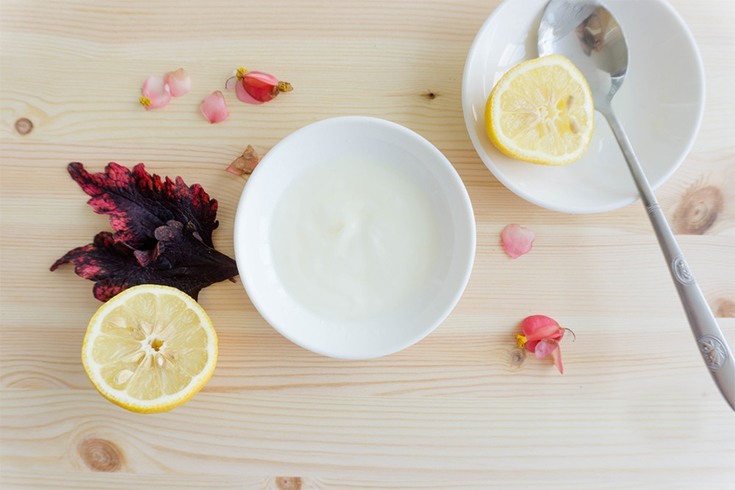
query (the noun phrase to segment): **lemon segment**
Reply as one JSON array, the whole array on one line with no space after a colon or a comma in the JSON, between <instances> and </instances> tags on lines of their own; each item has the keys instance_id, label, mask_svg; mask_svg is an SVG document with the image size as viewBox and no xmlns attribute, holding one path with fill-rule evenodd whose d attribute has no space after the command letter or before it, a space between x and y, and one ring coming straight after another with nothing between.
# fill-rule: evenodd
<instances>
[{"instance_id":1,"label":"lemon segment","mask_svg":"<svg viewBox=\"0 0 735 490\"><path fill-rule=\"evenodd\" d=\"M178 289L155 285L142 285L125 290L101 306L89 322L82 349L82 360L85 371L95 387L107 399L131 411L146 413L166 411L185 403L205 385L214 371L218 354L217 335L207 314L195 300Z\"/></svg>"},{"instance_id":2,"label":"lemon segment","mask_svg":"<svg viewBox=\"0 0 735 490\"><path fill-rule=\"evenodd\" d=\"M491 92L486 105L485 122L488 136L493 144L503 153L513 158L539 164L564 165L576 161L583 155L591 140L594 127L594 107L590 88L584 76L570 60L560 55L550 55L520 63L503 75Z\"/></svg>"}]
</instances>

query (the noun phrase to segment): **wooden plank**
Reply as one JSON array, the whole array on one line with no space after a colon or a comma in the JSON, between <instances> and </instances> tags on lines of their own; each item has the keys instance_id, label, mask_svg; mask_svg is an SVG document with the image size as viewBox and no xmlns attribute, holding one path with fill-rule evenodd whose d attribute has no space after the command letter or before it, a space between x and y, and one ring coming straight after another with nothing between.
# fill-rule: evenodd
<instances>
[{"instance_id":1,"label":"wooden plank","mask_svg":"<svg viewBox=\"0 0 735 490\"><path fill-rule=\"evenodd\" d=\"M284 1L275 5L245 1L174 2L69 0L61 2L5 0L0 3L0 453L0 488L122 489L131 487L308 489L623 488L730 488L735 480L735 424L698 355L645 214L639 204L597 215L567 215L544 210L520 199L496 181L474 152L464 126L461 108L461 73L474 34L499 1ZM235 208L245 182L222 170L249 143L264 153L291 131L319 119L348 113L391 119L423 134L449 158L468 187L477 220L478 248L472 279L456 310L429 338L398 354L370 361L347 362L316 356L286 341L263 321L238 283L220 283L202 292L201 300L219 331L220 357L213 379L190 403L169 413L146 417L129 413L105 401L92 387L78 360L85 326L99 303L90 296L91 283L76 277L69 266L51 274L47 269L56 258L109 226L105 217L94 214L64 168L77 159L96 171L111 160L129 165L144 161L152 171L201 183L220 203L216 246L231 255ZM707 104L699 137L682 166L657 192L690 263L731 344L735 346L735 93L734 30L735 2L671 0L698 40L706 72ZM198 102L240 65L271 71L295 84L296 90L263 107L230 102L231 117L225 124L208 126L197 111ZM533 312L551 315L576 332L577 341L563 340L565 375L513 347L518 320ZM144 112L136 103L143 78L185 65L194 78L193 92L160 111ZM531 227L537 234L534 252L513 262L498 245L499 230L512 221ZM21 135L15 123L25 117L32 123L31 131Z\"/></svg>"},{"instance_id":2,"label":"wooden plank","mask_svg":"<svg viewBox=\"0 0 735 490\"><path fill-rule=\"evenodd\" d=\"M10 427L4 424L3 431L14 440L12 455L3 447L3 462L31 471L86 471L96 468L136 474L221 475L255 474L321 476L342 475L367 482L395 478L396 473L443 478L454 475L491 481L497 471L502 481L511 471L521 484L531 461L535 472L556 474L560 480L574 482L578 469L594 470L600 480L617 479L622 467L635 473L650 473L642 480L651 482L654 470L660 483L680 484L678 467L688 467L687 482L720 485L735 474L733 463L734 425L682 424L682 417L719 418L724 412L721 406L705 404L693 396L681 401L655 395L626 398L575 399L573 404L562 395L531 398L525 403L511 397L477 399L438 397L288 396L239 393L207 394L172 412L148 417L123 412L89 391L67 390L6 390L3 399L3 413L16 422ZM537 405L542 403L551 417L539 417ZM617 414L626 413L629 425L621 427ZM630 481L624 471L620 481ZM686 453L678 448L685 441Z\"/></svg>"}]
</instances>

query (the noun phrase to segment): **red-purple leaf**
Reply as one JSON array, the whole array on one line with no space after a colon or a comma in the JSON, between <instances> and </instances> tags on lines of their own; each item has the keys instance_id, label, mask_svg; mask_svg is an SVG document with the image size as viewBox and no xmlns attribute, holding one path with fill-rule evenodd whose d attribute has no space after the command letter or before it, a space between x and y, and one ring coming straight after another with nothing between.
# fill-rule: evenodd
<instances>
[{"instance_id":1,"label":"red-purple leaf","mask_svg":"<svg viewBox=\"0 0 735 490\"><path fill-rule=\"evenodd\" d=\"M140 163L131 170L114 162L109 163L102 173L89 174L84 168L82 163L74 162L68 165L69 174L91 198L88 202L96 213L109 215L111 225L115 233L115 240L137 249L148 249L155 246L153 230L171 220L175 220L194 228L199 234L206 245L212 247L212 233L218 226L216 215L218 205L216 200L210 198L200 185L196 184L189 188L179 176L174 180L146 173L144 164Z\"/></svg>"},{"instance_id":2,"label":"red-purple leaf","mask_svg":"<svg viewBox=\"0 0 735 490\"><path fill-rule=\"evenodd\" d=\"M98 214L109 214L114 233L102 232L95 236L93 243L71 250L51 266L52 271L66 263L74 264L76 275L95 282L94 296L101 301L105 301L126 288L141 284L158 284L176 287L196 298L200 290L214 283L234 277L237 273L235 261L214 249L212 242L212 232L218 225L216 219L217 201L210 198L200 185L187 186L179 176L174 180L148 174L141 163L132 170L111 162L103 173L89 174L80 163L71 163L68 168L72 177L91 198L88 202Z\"/></svg>"},{"instance_id":3,"label":"red-purple leaf","mask_svg":"<svg viewBox=\"0 0 735 490\"><path fill-rule=\"evenodd\" d=\"M160 284L178 288L196 299L200 290L212 284L236 276L237 268L233 260L184 232L181 223L172 221L158 229L156 233L163 238L148 256L152 257L143 265L137 256L139 251L135 251L115 241L112 234L108 232L102 232L95 236L93 243L71 250L52 265L51 270L55 270L61 265L67 263L73 264L77 275L95 282L93 293L98 300L106 301L126 288L142 284Z\"/></svg>"}]
</instances>

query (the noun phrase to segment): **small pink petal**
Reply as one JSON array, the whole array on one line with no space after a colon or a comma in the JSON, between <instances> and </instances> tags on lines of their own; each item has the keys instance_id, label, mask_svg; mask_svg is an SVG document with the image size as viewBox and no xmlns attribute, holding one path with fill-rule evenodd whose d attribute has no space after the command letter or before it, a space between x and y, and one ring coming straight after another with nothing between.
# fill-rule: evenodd
<instances>
[{"instance_id":1,"label":"small pink petal","mask_svg":"<svg viewBox=\"0 0 735 490\"><path fill-rule=\"evenodd\" d=\"M200 109L202 113L212 124L221 122L227 119L229 115L224 97L221 91L215 91L204 99L200 105Z\"/></svg>"},{"instance_id":2,"label":"small pink petal","mask_svg":"<svg viewBox=\"0 0 735 490\"><path fill-rule=\"evenodd\" d=\"M535 349L534 354L537 359L543 359L559 348L559 345L557 341L549 339L544 339L539 341Z\"/></svg>"},{"instance_id":3,"label":"small pink petal","mask_svg":"<svg viewBox=\"0 0 735 490\"><path fill-rule=\"evenodd\" d=\"M530 229L514 224L509 224L501 231L501 240L503 248L508 256L515 259L531 251L535 237L535 233Z\"/></svg>"},{"instance_id":4,"label":"small pink petal","mask_svg":"<svg viewBox=\"0 0 735 490\"><path fill-rule=\"evenodd\" d=\"M164 77L164 83L168 84L172 97L178 97L183 96L191 90L191 79L187 72L182 67L177 70L166 73Z\"/></svg>"},{"instance_id":5,"label":"small pink petal","mask_svg":"<svg viewBox=\"0 0 735 490\"><path fill-rule=\"evenodd\" d=\"M278 85L278 79L274 76L270 74L264 72L258 71L249 71L245 73L244 78L248 78L259 81L261 83L266 86L274 87Z\"/></svg>"},{"instance_id":6,"label":"small pink petal","mask_svg":"<svg viewBox=\"0 0 735 490\"><path fill-rule=\"evenodd\" d=\"M165 106L170 102L171 98L170 90L167 84L165 84L163 78L155 76L150 76L145 81L141 89L141 96L140 103L148 110L161 108Z\"/></svg>"},{"instance_id":7,"label":"small pink petal","mask_svg":"<svg viewBox=\"0 0 735 490\"><path fill-rule=\"evenodd\" d=\"M560 348L556 348L558 349L552 350L551 355L557 368L562 375L564 371L563 367Z\"/></svg>"},{"instance_id":8,"label":"small pink petal","mask_svg":"<svg viewBox=\"0 0 735 490\"><path fill-rule=\"evenodd\" d=\"M521 323L521 331L528 341L538 341L546 338L558 341L563 338L565 330L552 318L542 315L533 315L523 319Z\"/></svg>"},{"instance_id":9,"label":"small pink petal","mask_svg":"<svg viewBox=\"0 0 735 490\"><path fill-rule=\"evenodd\" d=\"M236 83L235 88L237 97L240 101L251 104L261 104L264 102L254 98L248 93L243 84L243 81L236 79Z\"/></svg>"}]
</instances>

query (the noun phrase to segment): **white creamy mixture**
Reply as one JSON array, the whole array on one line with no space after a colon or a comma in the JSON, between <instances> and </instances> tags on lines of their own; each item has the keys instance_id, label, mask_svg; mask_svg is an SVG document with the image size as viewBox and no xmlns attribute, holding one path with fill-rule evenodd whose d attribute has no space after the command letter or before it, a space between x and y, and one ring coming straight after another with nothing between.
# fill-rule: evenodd
<instances>
[{"instance_id":1,"label":"white creamy mixture","mask_svg":"<svg viewBox=\"0 0 735 490\"><path fill-rule=\"evenodd\" d=\"M317 166L288 187L275 209L271 233L271 248L274 267L288 293L303 306L319 314L339 319L357 319L371 317L393 308L423 285L431 274L437 251L438 229L430 198L408 175L395 167L375 162L349 161L326 162Z\"/></svg>"}]
</instances>

